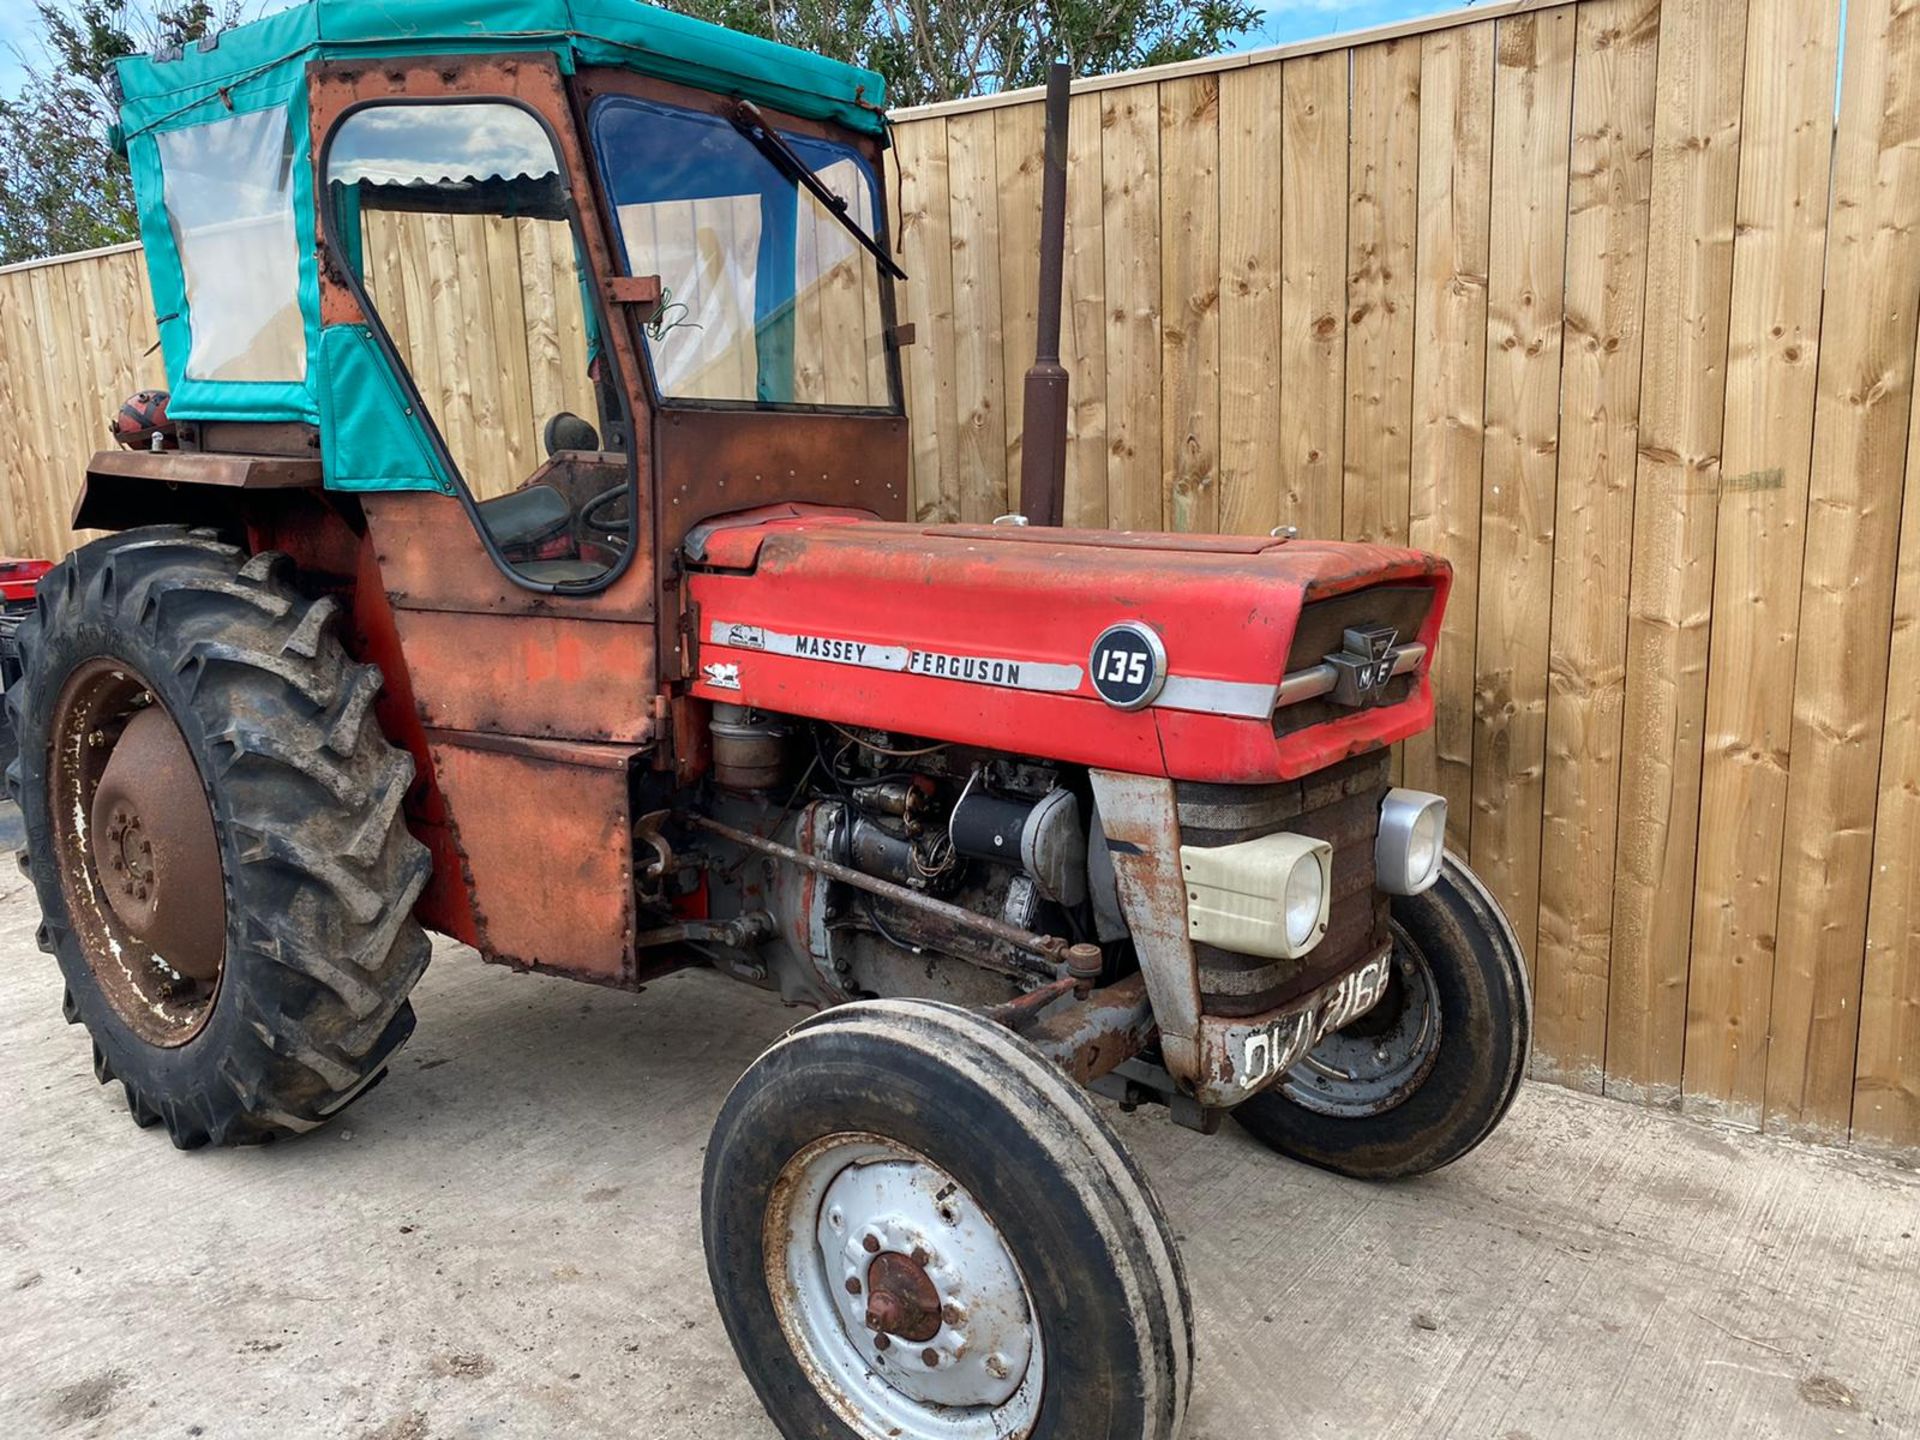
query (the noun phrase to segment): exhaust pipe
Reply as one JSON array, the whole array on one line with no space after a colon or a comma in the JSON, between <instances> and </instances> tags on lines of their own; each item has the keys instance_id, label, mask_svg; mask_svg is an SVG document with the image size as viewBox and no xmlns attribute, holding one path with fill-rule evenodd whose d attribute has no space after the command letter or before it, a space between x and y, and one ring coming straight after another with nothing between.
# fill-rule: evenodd
<instances>
[{"instance_id":1,"label":"exhaust pipe","mask_svg":"<svg viewBox=\"0 0 1920 1440\"><path fill-rule=\"evenodd\" d=\"M1052 64L1047 84L1036 358L1025 379L1020 506L1030 525L1059 526L1064 513L1069 376L1060 360L1060 346L1070 86L1070 70L1064 62Z\"/></svg>"}]
</instances>

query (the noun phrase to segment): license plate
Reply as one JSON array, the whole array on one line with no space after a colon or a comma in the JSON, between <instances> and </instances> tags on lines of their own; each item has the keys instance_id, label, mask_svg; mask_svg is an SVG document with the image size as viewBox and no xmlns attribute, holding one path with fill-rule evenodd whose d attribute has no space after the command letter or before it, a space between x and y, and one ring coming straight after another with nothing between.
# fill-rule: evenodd
<instances>
[{"instance_id":1,"label":"license plate","mask_svg":"<svg viewBox=\"0 0 1920 1440\"><path fill-rule=\"evenodd\" d=\"M1348 1025L1373 1008L1384 995L1391 972L1391 950L1387 950L1312 996L1301 1006L1266 1023L1241 1031L1236 1037L1233 1052L1238 1063L1237 1083L1253 1090L1291 1069L1325 1036Z\"/></svg>"}]
</instances>

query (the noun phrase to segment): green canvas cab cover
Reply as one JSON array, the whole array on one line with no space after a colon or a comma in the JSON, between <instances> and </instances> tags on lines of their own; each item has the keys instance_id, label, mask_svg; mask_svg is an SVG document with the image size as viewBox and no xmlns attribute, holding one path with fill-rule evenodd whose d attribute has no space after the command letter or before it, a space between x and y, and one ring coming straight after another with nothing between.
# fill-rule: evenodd
<instances>
[{"instance_id":1,"label":"green canvas cab cover","mask_svg":"<svg viewBox=\"0 0 1920 1440\"><path fill-rule=\"evenodd\" d=\"M321 421L324 392L312 168L304 72L311 61L429 54L547 51L566 74L584 66L623 68L722 94L739 94L780 110L885 139L884 81L873 72L692 19L634 0L309 0L303 4L174 52L125 58L117 66L121 100L119 130L131 167L174 416L184 420ZM198 256L182 256L181 235L202 248ZM199 294L203 322L196 327L189 291ZM352 350L330 335L328 353Z\"/></svg>"}]
</instances>

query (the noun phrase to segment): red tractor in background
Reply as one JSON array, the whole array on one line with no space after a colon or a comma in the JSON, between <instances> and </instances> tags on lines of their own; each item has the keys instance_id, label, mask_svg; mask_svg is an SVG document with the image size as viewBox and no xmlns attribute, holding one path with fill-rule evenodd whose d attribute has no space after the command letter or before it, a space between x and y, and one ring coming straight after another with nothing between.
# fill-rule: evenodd
<instances>
[{"instance_id":1,"label":"red tractor in background","mask_svg":"<svg viewBox=\"0 0 1920 1440\"><path fill-rule=\"evenodd\" d=\"M75 524L119 532L61 561L19 633L25 681L7 694L22 746L9 777L69 1017L91 1033L97 1075L182 1147L259 1142L320 1127L375 1082L415 1024L408 998L438 930L496 962L629 989L686 966L709 966L817 1012L762 1054L725 1100L707 1152L702 1214L715 1300L747 1373L783 1435L925 1440L1174 1436L1191 1381L1191 1313L1177 1250L1149 1188L1086 1093L1090 1088L1210 1133L1229 1115L1278 1153L1369 1179L1429 1172L1474 1148L1505 1115L1529 1056L1526 966L1496 903L1445 847L1445 801L1390 785L1388 746L1432 724L1429 677L1450 571L1430 554L1297 538L1082 532L1057 528L1067 381L1057 356L1065 76L1051 95L1040 361L1029 380L1026 516L984 526L913 520L881 155L885 133L879 77L621 0L475 0L398 23L371 0L313 0L185 53L122 62L123 119L166 352L176 445L103 452L90 465Z\"/></svg>"}]
</instances>

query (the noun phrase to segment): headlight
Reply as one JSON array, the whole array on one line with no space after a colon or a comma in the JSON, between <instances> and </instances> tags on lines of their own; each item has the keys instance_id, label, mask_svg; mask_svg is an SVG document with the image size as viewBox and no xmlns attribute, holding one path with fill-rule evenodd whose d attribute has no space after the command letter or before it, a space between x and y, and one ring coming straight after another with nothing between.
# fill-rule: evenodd
<instances>
[{"instance_id":1,"label":"headlight","mask_svg":"<svg viewBox=\"0 0 1920 1440\"><path fill-rule=\"evenodd\" d=\"M1190 938L1236 953L1275 958L1298 958L1316 946L1326 933L1330 901L1331 846L1325 841L1288 833L1279 833L1221 847L1182 846L1180 852L1186 889L1188 928Z\"/></svg>"},{"instance_id":2,"label":"headlight","mask_svg":"<svg viewBox=\"0 0 1920 1440\"><path fill-rule=\"evenodd\" d=\"M1314 943L1324 929L1329 897L1318 854L1308 853L1297 859L1287 877L1284 904L1284 921L1287 942L1295 954L1303 952Z\"/></svg>"},{"instance_id":3,"label":"headlight","mask_svg":"<svg viewBox=\"0 0 1920 1440\"><path fill-rule=\"evenodd\" d=\"M1381 805L1375 857L1377 888L1391 895L1418 895L1433 885L1439 876L1445 853L1447 802L1442 796L1397 787L1389 790Z\"/></svg>"}]
</instances>

